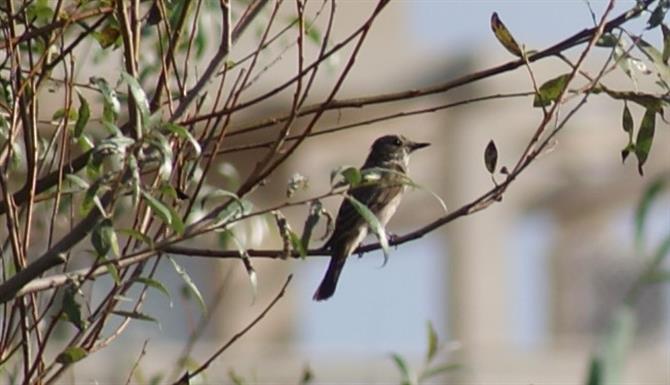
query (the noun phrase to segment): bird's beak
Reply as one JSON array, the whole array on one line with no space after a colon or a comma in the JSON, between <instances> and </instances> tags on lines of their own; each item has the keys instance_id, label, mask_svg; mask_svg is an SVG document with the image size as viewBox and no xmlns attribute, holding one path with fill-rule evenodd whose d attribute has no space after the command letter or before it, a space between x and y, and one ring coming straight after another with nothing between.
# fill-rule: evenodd
<instances>
[{"instance_id":1,"label":"bird's beak","mask_svg":"<svg viewBox=\"0 0 670 385\"><path fill-rule=\"evenodd\" d=\"M416 150L430 146L430 143L424 142L411 142L406 145L409 147L410 153Z\"/></svg>"}]
</instances>

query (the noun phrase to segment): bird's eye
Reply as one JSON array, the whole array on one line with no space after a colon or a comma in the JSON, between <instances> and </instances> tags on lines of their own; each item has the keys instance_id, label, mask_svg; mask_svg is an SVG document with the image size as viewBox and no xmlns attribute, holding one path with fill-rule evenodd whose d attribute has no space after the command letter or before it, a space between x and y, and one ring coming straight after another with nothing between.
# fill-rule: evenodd
<instances>
[{"instance_id":1,"label":"bird's eye","mask_svg":"<svg viewBox=\"0 0 670 385\"><path fill-rule=\"evenodd\" d=\"M400 139L398 138L396 138L393 143L396 146L401 146L402 144Z\"/></svg>"}]
</instances>

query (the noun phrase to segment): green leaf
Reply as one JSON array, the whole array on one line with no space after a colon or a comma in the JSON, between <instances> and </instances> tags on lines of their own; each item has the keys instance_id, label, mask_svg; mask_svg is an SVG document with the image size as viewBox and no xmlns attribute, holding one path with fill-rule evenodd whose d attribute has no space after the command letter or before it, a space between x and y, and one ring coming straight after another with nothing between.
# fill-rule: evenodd
<instances>
[{"instance_id":1,"label":"green leaf","mask_svg":"<svg viewBox=\"0 0 670 385\"><path fill-rule=\"evenodd\" d=\"M496 168L498 157L498 152L495 144L493 140L490 140L485 150L484 159L487 170L492 174L494 173Z\"/></svg>"},{"instance_id":2,"label":"green leaf","mask_svg":"<svg viewBox=\"0 0 670 385\"><path fill-rule=\"evenodd\" d=\"M663 41L663 46L662 59L663 63L667 64L669 59L670 59L670 28L668 28L664 23L660 26L662 27Z\"/></svg>"},{"instance_id":3,"label":"green leaf","mask_svg":"<svg viewBox=\"0 0 670 385\"><path fill-rule=\"evenodd\" d=\"M111 88L106 79L99 77L91 77L90 82L97 87L103 96L103 114L102 121L112 123L116 121L120 111L120 103L115 90Z\"/></svg>"},{"instance_id":4,"label":"green leaf","mask_svg":"<svg viewBox=\"0 0 670 385\"><path fill-rule=\"evenodd\" d=\"M564 74L549 80L540 86L539 90L534 99L533 106L536 107L540 107L547 106L556 101L563 92L570 78L571 74Z\"/></svg>"},{"instance_id":5,"label":"green leaf","mask_svg":"<svg viewBox=\"0 0 670 385\"><path fill-rule=\"evenodd\" d=\"M289 229L288 232L291 245L292 249L298 252L301 258L305 258L307 254L307 252L304 246L300 237L293 231Z\"/></svg>"},{"instance_id":6,"label":"green leaf","mask_svg":"<svg viewBox=\"0 0 670 385\"><path fill-rule=\"evenodd\" d=\"M152 146L158 150L161 155L162 160L159 169L159 175L162 181L169 181L172 171L173 152L170 143L165 136L156 131L151 131L151 137L148 141Z\"/></svg>"},{"instance_id":7,"label":"green leaf","mask_svg":"<svg viewBox=\"0 0 670 385\"><path fill-rule=\"evenodd\" d=\"M378 167L374 167L372 168L368 168L362 171L364 181L377 181L381 179L381 173L389 173L393 174L398 177L398 182L405 185L424 191L428 193L434 198L438 201L445 213L448 213L448 209L443 199L433 191L426 187L415 182L407 175L398 171L390 169ZM376 177L372 177L372 175L376 175Z\"/></svg>"},{"instance_id":8,"label":"green leaf","mask_svg":"<svg viewBox=\"0 0 670 385\"><path fill-rule=\"evenodd\" d=\"M142 233L134 229L129 228L125 228L123 229L119 229L118 232L119 233L126 235L148 245L151 248L153 248L153 242L151 238L145 234Z\"/></svg>"},{"instance_id":9,"label":"green leaf","mask_svg":"<svg viewBox=\"0 0 670 385\"><path fill-rule=\"evenodd\" d=\"M167 207L170 212L170 218L171 220L170 225L173 230L179 235L183 235L185 230L185 225L180 215L173 207L167 206Z\"/></svg>"},{"instance_id":10,"label":"green leaf","mask_svg":"<svg viewBox=\"0 0 670 385\"><path fill-rule=\"evenodd\" d=\"M655 270L644 276L643 282L646 284L652 284L670 282L670 270Z\"/></svg>"},{"instance_id":11,"label":"green leaf","mask_svg":"<svg viewBox=\"0 0 670 385\"><path fill-rule=\"evenodd\" d=\"M165 126L168 130L174 133L178 136L189 141L195 152L195 155L198 156L201 154L201 147L199 143L188 130L182 126L171 122L167 122Z\"/></svg>"},{"instance_id":12,"label":"green leaf","mask_svg":"<svg viewBox=\"0 0 670 385\"><path fill-rule=\"evenodd\" d=\"M518 57L522 57L522 51L518 44L513 37L507 28L502 22L496 12L494 12L491 17L491 28L499 42L506 48L509 52Z\"/></svg>"},{"instance_id":13,"label":"green leaf","mask_svg":"<svg viewBox=\"0 0 670 385\"><path fill-rule=\"evenodd\" d=\"M27 11L28 19L42 25L46 24L50 22L53 16L53 11L49 5L49 0L39 0L34 2L28 6Z\"/></svg>"},{"instance_id":14,"label":"green leaf","mask_svg":"<svg viewBox=\"0 0 670 385\"><path fill-rule=\"evenodd\" d=\"M52 116L52 117L51 121L57 123L63 121L66 116L67 116L69 124L70 123L78 119L78 112L72 109L66 110L62 108L61 108L57 110L56 110Z\"/></svg>"},{"instance_id":15,"label":"green leaf","mask_svg":"<svg viewBox=\"0 0 670 385\"><path fill-rule=\"evenodd\" d=\"M98 207L103 216L106 216L106 212L98 196L98 192L101 188L101 183L99 180L94 183L86 190L82 203L80 207L80 214L85 215L89 212L94 205Z\"/></svg>"},{"instance_id":16,"label":"green leaf","mask_svg":"<svg viewBox=\"0 0 670 385\"><path fill-rule=\"evenodd\" d=\"M96 225L91 234L91 242L99 258L105 258L111 249L117 257L120 255L120 251L116 234L113 227L113 223L111 219L105 218Z\"/></svg>"},{"instance_id":17,"label":"green leaf","mask_svg":"<svg viewBox=\"0 0 670 385\"><path fill-rule=\"evenodd\" d=\"M249 201L241 199L235 194L221 189L215 191L209 196L227 196L233 199L226 206L226 208L218 214L213 225L215 227L223 226L235 221L251 212L254 206Z\"/></svg>"},{"instance_id":18,"label":"green leaf","mask_svg":"<svg viewBox=\"0 0 670 385\"><path fill-rule=\"evenodd\" d=\"M87 324L86 320L82 318L81 309L81 305L76 301L75 296L77 294L77 290L71 285L64 290L62 301L62 306L64 317L67 321L71 322L79 331L83 331L86 328Z\"/></svg>"},{"instance_id":19,"label":"green leaf","mask_svg":"<svg viewBox=\"0 0 670 385\"><path fill-rule=\"evenodd\" d=\"M121 37L121 33L119 27L115 25L110 24L103 28L100 32L96 31L93 32L93 36L103 49L105 49L111 46L120 41Z\"/></svg>"},{"instance_id":20,"label":"green leaf","mask_svg":"<svg viewBox=\"0 0 670 385\"><path fill-rule=\"evenodd\" d=\"M636 326L636 318L633 309L626 305L616 310L606 337L605 342L602 361L603 367L603 371L602 384L616 384L621 383L621 372L624 366L626 356L629 348L632 341Z\"/></svg>"},{"instance_id":21,"label":"green leaf","mask_svg":"<svg viewBox=\"0 0 670 385\"><path fill-rule=\"evenodd\" d=\"M354 167L348 167L341 171L341 173L347 183L348 184L352 187L354 187L360 184L362 180L362 177L361 172L358 168Z\"/></svg>"},{"instance_id":22,"label":"green leaf","mask_svg":"<svg viewBox=\"0 0 670 385\"><path fill-rule=\"evenodd\" d=\"M56 362L67 366L83 359L88 355L87 351L80 347L76 346L71 346L66 349L57 356L55 360Z\"/></svg>"},{"instance_id":23,"label":"green leaf","mask_svg":"<svg viewBox=\"0 0 670 385\"><path fill-rule=\"evenodd\" d=\"M643 170L642 168L648 157L653 140L655 129L656 110L649 108L646 111L641 123L636 140L635 149L635 154L638 160L638 172L643 176Z\"/></svg>"},{"instance_id":24,"label":"green leaf","mask_svg":"<svg viewBox=\"0 0 670 385\"><path fill-rule=\"evenodd\" d=\"M603 33L597 42L596 41L596 46L603 47L614 47L618 45L619 44L619 40L617 37L610 33L604 33L604 35Z\"/></svg>"},{"instance_id":25,"label":"green leaf","mask_svg":"<svg viewBox=\"0 0 670 385\"><path fill-rule=\"evenodd\" d=\"M404 358L396 353L392 353L391 357L396 366L400 372L401 376L401 385L413 385L415 381L411 381L414 376L406 362Z\"/></svg>"},{"instance_id":26,"label":"green leaf","mask_svg":"<svg viewBox=\"0 0 670 385\"><path fill-rule=\"evenodd\" d=\"M315 26L312 24L308 26L307 25L306 31L307 37L316 45L320 45L321 43L321 33L319 29Z\"/></svg>"},{"instance_id":27,"label":"green leaf","mask_svg":"<svg viewBox=\"0 0 670 385\"><path fill-rule=\"evenodd\" d=\"M107 270L110 275L114 281L117 285L121 283L121 278L118 270L116 266L112 261L107 261L103 264L107 266Z\"/></svg>"},{"instance_id":28,"label":"green leaf","mask_svg":"<svg viewBox=\"0 0 670 385\"><path fill-rule=\"evenodd\" d=\"M243 377L239 375L232 369L231 368L228 372L228 376L233 385L246 385L247 383Z\"/></svg>"},{"instance_id":29,"label":"green leaf","mask_svg":"<svg viewBox=\"0 0 670 385\"><path fill-rule=\"evenodd\" d=\"M155 322L155 323L159 324L158 320L153 317L141 312L133 311L114 310L110 313L123 317L125 317L135 319L143 321Z\"/></svg>"},{"instance_id":30,"label":"green leaf","mask_svg":"<svg viewBox=\"0 0 670 385\"><path fill-rule=\"evenodd\" d=\"M121 71L121 75L122 79L126 82L134 99L141 116L142 123L146 123L150 115L149 103L146 95L144 91L138 81L131 75L124 71Z\"/></svg>"},{"instance_id":31,"label":"green leaf","mask_svg":"<svg viewBox=\"0 0 670 385\"><path fill-rule=\"evenodd\" d=\"M74 174L67 174L63 177L67 180L72 184L77 186L78 187L83 190L87 189L90 187L89 183L85 181L85 180Z\"/></svg>"},{"instance_id":32,"label":"green leaf","mask_svg":"<svg viewBox=\"0 0 670 385\"><path fill-rule=\"evenodd\" d=\"M77 140L81 136L85 127L89 120L90 116L90 108L88 103L86 99L78 92L78 97L80 104L78 111L78 116L75 124L74 131L74 136Z\"/></svg>"},{"instance_id":33,"label":"green leaf","mask_svg":"<svg viewBox=\"0 0 670 385\"><path fill-rule=\"evenodd\" d=\"M346 193L345 197L352 205L355 209L365 220L368 224L370 228L378 238L383 250L384 258L384 266L388 260L389 248L388 239L384 228L375 215L369 208L352 196Z\"/></svg>"},{"instance_id":34,"label":"green leaf","mask_svg":"<svg viewBox=\"0 0 670 385\"><path fill-rule=\"evenodd\" d=\"M634 40L636 44L645 55L651 60L655 67L661 80L668 86L670 83L670 67L664 62L663 58L663 54L650 44L643 39L639 38Z\"/></svg>"},{"instance_id":35,"label":"green leaf","mask_svg":"<svg viewBox=\"0 0 670 385\"><path fill-rule=\"evenodd\" d=\"M602 365L598 357L593 357L590 364L588 376L587 380L586 385L603 385L602 378Z\"/></svg>"},{"instance_id":36,"label":"green leaf","mask_svg":"<svg viewBox=\"0 0 670 385\"><path fill-rule=\"evenodd\" d=\"M652 258L652 262L656 267L660 266L663 261L670 253L670 234L668 234L662 242L654 254Z\"/></svg>"},{"instance_id":37,"label":"green leaf","mask_svg":"<svg viewBox=\"0 0 670 385\"><path fill-rule=\"evenodd\" d=\"M314 380L314 374L312 370L309 366L306 365L303 369L299 385L307 385L313 382Z\"/></svg>"},{"instance_id":38,"label":"green leaf","mask_svg":"<svg viewBox=\"0 0 670 385\"><path fill-rule=\"evenodd\" d=\"M168 257L173 267L179 276L181 277L185 284L187 289L196 297L197 301L200 306L203 313L206 313L206 305L202 296L197 286L186 271L172 258Z\"/></svg>"},{"instance_id":39,"label":"green leaf","mask_svg":"<svg viewBox=\"0 0 670 385\"><path fill-rule=\"evenodd\" d=\"M667 10L667 5L664 1L660 1L656 7L652 12L647 22L647 29L652 29L656 27L662 23L665 17Z\"/></svg>"},{"instance_id":40,"label":"green leaf","mask_svg":"<svg viewBox=\"0 0 670 385\"><path fill-rule=\"evenodd\" d=\"M428 341L428 348L426 358L426 362L430 363L434 358L437 352L438 348L438 336L433 326L432 322L428 321L427 323Z\"/></svg>"},{"instance_id":41,"label":"green leaf","mask_svg":"<svg viewBox=\"0 0 670 385\"><path fill-rule=\"evenodd\" d=\"M633 119L630 111L626 103L624 103L624 107L622 119L622 126L624 131L629 134L632 139L633 129Z\"/></svg>"},{"instance_id":42,"label":"green leaf","mask_svg":"<svg viewBox=\"0 0 670 385\"><path fill-rule=\"evenodd\" d=\"M173 216L171 211L168 207L145 191L141 191L142 196L150 207L153 213L157 216L166 224L171 227L173 226L172 221Z\"/></svg>"},{"instance_id":43,"label":"green leaf","mask_svg":"<svg viewBox=\"0 0 670 385\"><path fill-rule=\"evenodd\" d=\"M433 377L438 375L460 369L463 365L456 363L447 363L439 365L434 367L428 368L420 374L419 379L420 383Z\"/></svg>"},{"instance_id":44,"label":"green leaf","mask_svg":"<svg viewBox=\"0 0 670 385\"><path fill-rule=\"evenodd\" d=\"M330 178L330 183L333 188L340 187L344 186L353 182L356 184L360 183L362 179L361 173L357 167L349 166L341 166L336 169L331 171ZM338 178L341 174L344 180L338 180Z\"/></svg>"},{"instance_id":45,"label":"green leaf","mask_svg":"<svg viewBox=\"0 0 670 385\"><path fill-rule=\"evenodd\" d=\"M635 212L634 222L635 234L635 241L636 249L639 254L642 254L643 238L648 214L653 203L667 187L668 179L661 177L659 177L647 185L637 206Z\"/></svg>"},{"instance_id":46,"label":"green leaf","mask_svg":"<svg viewBox=\"0 0 670 385\"><path fill-rule=\"evenodd\" d=\"M137 277L131 281L141 283L147 286L155 289L159 291L167 297L171 308L173 305L171 295L167 289L160 281L153 279L145 277Z\"/></svg>"},{"instance_id":47,"label":"green leaf","mask_svg":"<svg viewBox=\"0 0 670 385\"><path fill-rule=\"evenodd\" d=\"M226 244L229 240L233 242L238 251L240 259L241 259L246 270L252 292L252 305L255 301L257 296L258 281L257 280L257 274L253 266L249 257L249 253L244 246L231 230L227 229L222 233L221 238L222 244Z\"/></svg>"}]
</instances>

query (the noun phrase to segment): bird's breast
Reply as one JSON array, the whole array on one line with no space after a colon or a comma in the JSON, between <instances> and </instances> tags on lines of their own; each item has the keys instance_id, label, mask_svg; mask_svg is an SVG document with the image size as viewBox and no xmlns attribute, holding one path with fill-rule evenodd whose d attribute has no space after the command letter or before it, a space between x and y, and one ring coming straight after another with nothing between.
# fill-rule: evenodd
<instances>
[{"instance_id":1,"label":"bird's breast","mask_svg":"<svg viewBox=\"0 0 670 385\"><path fill-rule=\"evenodd\" d=\"M402 196L402 191L397 194L392 198L388 204L384 206L376 213L378 219L382 225L382 226L386 226L390 219L396 211L400 203Z\"/></svg>"}]
</instances>

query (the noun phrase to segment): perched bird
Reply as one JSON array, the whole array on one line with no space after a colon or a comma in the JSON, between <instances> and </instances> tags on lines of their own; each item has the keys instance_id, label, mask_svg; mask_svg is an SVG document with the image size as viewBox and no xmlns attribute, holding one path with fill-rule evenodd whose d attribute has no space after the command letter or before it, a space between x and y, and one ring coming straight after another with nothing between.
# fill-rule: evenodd
<instances>
[{"instance_id":1,"label":"perched bird","mask_svg":"<svg viewBox=\"0 0 670 385\"><path fill-rule=\"evenodd\" d=\"M406 175L408 171L409 155L415 150L429 146L429 143L419 143L411 141L400 135L387 135L379 138L373 143L369 154L360 171L377 168L381 170L379 180L350 188L348 194L367 206L377 217L381 225L385 226L397 209L406 186ZM334 294L339 276L348 256L352 254L368 234L368 223L358 212L349 200L345 199L340 206L337 216L333 233L324 246L331 253L331 260L325 275L312 299L319 301L327 299Z\"/></svg>"}]
</instances>

